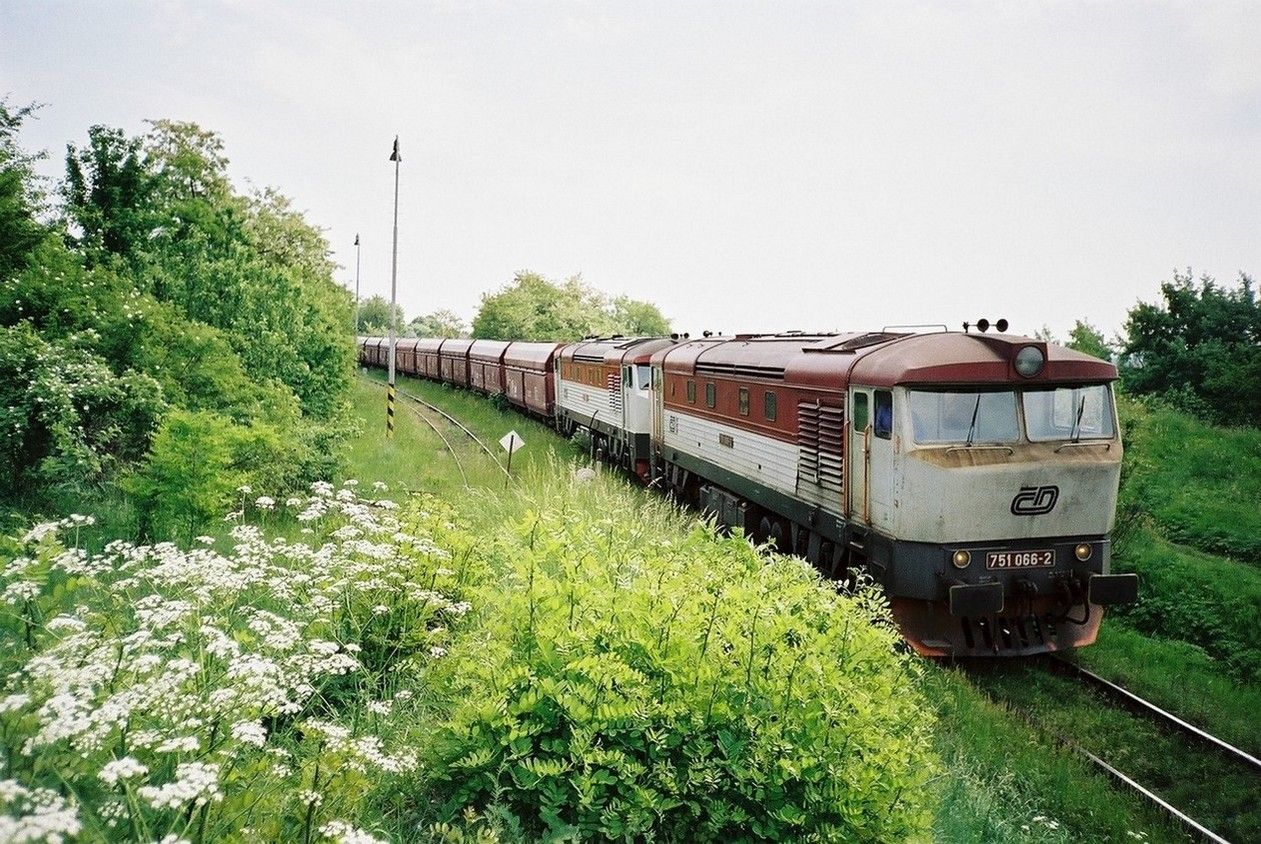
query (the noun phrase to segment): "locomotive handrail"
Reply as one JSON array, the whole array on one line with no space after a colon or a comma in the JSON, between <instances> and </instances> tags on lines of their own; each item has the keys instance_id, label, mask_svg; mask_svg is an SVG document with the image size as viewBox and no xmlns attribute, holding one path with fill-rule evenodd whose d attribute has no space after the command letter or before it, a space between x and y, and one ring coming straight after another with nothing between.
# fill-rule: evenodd
<instances>
[{"instance_id":1,"label":"locomotive handrail","mask_svg":"<svg viewBox=\"0 0 1261 844\"><path fill-rule=\"evenodd\" d=\"M945 454L950 454L957 451L961 451L965 452L983 450L1005 450L1010 455L1014 455L1014 450L1011 446L1003 445L967 445L965 446L952 446L946 450Z\"/></svg>"},{"instance_id":2,"label":"locomotive handrail","mask_svg":"<svg viewBox=\"0 0 1261 844\"><path fill-rule=\"evenodd\" d=\"M1059 453L1061 450L1072 447L1086 447L1103 445L1107 451L1111 449L1111 440L1098 440L1096 441L1079 441L1063 443L1054 450L1054 453Z\"/></svg>"}]
</instances>

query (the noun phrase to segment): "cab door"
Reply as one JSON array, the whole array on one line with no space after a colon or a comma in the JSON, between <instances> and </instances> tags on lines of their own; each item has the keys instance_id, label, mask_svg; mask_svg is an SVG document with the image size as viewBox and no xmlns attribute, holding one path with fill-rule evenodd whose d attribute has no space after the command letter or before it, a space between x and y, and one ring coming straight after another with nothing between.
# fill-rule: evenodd
<instances>
[{"instance_id":1,"label":"cab door","mask_svg":"<svg viewBox=\"0 0 1261 844\"><path fill-rule=\"evenodd\" d=\"M850 407L846 461L848 469L846 487L846 515L851 521L863 524L870 524L870 490L869 486L871 429L871 390L859 387L850 389L849 403Z\"/></svg>"},{"instance_id":2,"label":"cab door","mask_svg":"<svg viewBox=\"0 0 1261 844\"><path fill-rule=\"evenodd\" d=\"M663 440L664 424L664 383L663 370L660 365L654 365L651 370L651 423L652 451L654 455L660 454Z\"/></svg>"}]
</instances>

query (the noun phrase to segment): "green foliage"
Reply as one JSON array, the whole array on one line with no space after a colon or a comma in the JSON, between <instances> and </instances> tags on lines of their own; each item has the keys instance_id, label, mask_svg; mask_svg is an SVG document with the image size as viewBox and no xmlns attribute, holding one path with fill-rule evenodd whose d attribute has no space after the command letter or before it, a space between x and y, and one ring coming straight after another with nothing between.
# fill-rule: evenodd
<instances>
[{"instance_id":1,"label":"green foliage","mask_svg":"<svg viewBox=\"0 0 1261 844\"><path fill-rule=\"evenodd\" d=\"M29 157L18 150L13 134L28 110L0 109L0 322L5 334L1 367L14 378L8 382L3 470L28 502L68 484L101 485L145 453L161 413L169 406L207 414L238 432L233 450L269 462L251 473L270 484L297 484L335 471L342 442L351 430L346 399L354 363L349 298L334 281L326 241L283 197L269 189L243 197L232 191L220 137L193 124L158 120L142 138L101 126L91 127L86 145L68 149L61 238L34 220L40 201ZM183 512L209 513L220 499L212 475L204 474L205 500ZM146 503L152 526L171 522Z\"/></svg>"},{"instance_id":2,"label":"green foliage","mask_svg":"<svg viewBox=\"0 0 1261 844\"><path fill-rule=\"evenodd\" d=\"M1077 320L1070 332L1067 347L1083 353L1088 354L1106 361L1111 361L1113 353L1112 349L1098 329L1085 320Z\"/></svg>"},{"instance_id":3,"label":"green foliage","mask_svg":"<svg viewBox=\"0 0 1261 844\"><path fill-rule=\"evenodd\" d=\"M1155 304L1140 303L1129 312L1126 326L1127 336L1120 360L1124 387L1133 394L1158 396L1188 412L1219 424L1261 426L1261 309L1250 277L1241 272L1238 289L1222 287L1206 274L1196 283L1189 268L1185 274L1175 272L1173 281L1161 284L1162 302Z\"/></svg>"},{"instance_id":4,"label":"green foliage","mask_svg":"<svg viewBox=\"0 0 1261 844\"><path fill-rule=\"evenodd\" d=\"M118 376L92 348L94 338L84 332L46 341L27 321L0 329L0 474L4 488L18 492L30 487L44 485L81 491L101 482L116 465L140 457L166 405L160 387L150 376L130 369Z\"/></svg>"},{"instance_id":5,"label":"green foliage","mask_svg":"<svg viewBox=\"0 0 1261 844\"><path fill-rule=\"evenodd\" d=\"M477 593L482 627L454 646L431 681L443 717L435 735L431 780L449 818L467 806L501 805L519 819L528 837L690 840L902 840L923 831L927 819L925 786L934 766L927 750L931 723L910 684L917 663L894 653L897 637L874 593L844 598L799 559L763 558L742 538L721 539L702 527L679 533L661 530L671 517L659 502L634 511L600 483L574 484L528 499L532 507L491 548L491 567L504 575Z\"/></svg>"},{"instance_id":6,"label":"green foliage","mask_svg":"<svg viewBox=\"0 0 1261 844\"><path fill-rule=\"evenodd\" d=\"M82 233L75 240L80 248L92 258L99 260L109 255L129 256L144 248L155 223L150 193L154 179L142 163L141 138L128 138L123 131L98 125L88 128L88 145L83 150L69 144L66 159L65 212Z\"/></svg>"},{"instance_id":7,"label":"green foliage","mask_svg":"<svg viewBox=\"0 0 1261 844\"><path fill-rule=\"evenodd\" d=\"M35 215L43 203L33 168L33 163L41 157L26 154L16 142L16 134L24 120L36 110L35 105L13 108L4 97L0 102L0 280L25 266L27 258L39 242L48 236L48 230L36 220Z\"/></svg>"},{"instance_id":8,"label":"green foliage","mask_svg":"<svg viewBox=\"0 0 1261 844\"><path fill-rule=\"evenodd\" d=\"M358 313L358 334L373 336L385 336L389 330L391 311L390 303L382 295L374 295L360 301ZM395 303L393 311L396 328L401 329L405 323L403 308Z\"/></svg>"},{"instance_id":9,"label":"green foliage","mask_svg":"<svg viewBox=\"0 0 1261 844\"><path fill-rule=\"evenodd\" d=\"M1261 431L1249 428L1223 429L1157 403L1123 400L1118 406L1125 424L1125 478L1121 509L1135 508L1151 517L1162 535L1170 540L1251 563L1261 577Z\"/></svg>"},{"instance_id":10,"label":"green foliage","mask_svg":"<svg viewBox=\"0 0 1261 844\"><path fill-rule=\"evenodd\" d=\"M1117 571L1134 571L1140 575L1140 596L1137 604L1115 610L1128 624L1147 634L1192 643L1221 662L1227 672L1239 679L1252 680L1261 675L1261 627L1258 623L1258 609L1261 605L1261 579L1256 568L1174 545L1141 527L1128 538L1122 553L1113 560Z\"/></svg>"},{"instance_id":11,"label":"green foliage","mask_svg":"<svg viewBox=\"0 0 1261 844\"><path fill-rule=\"evenodd\" d=\"M610 302L605 295L583 283L578 275L559 283L551 281L534 272L518 271L512 283L496 293L483 295L482 306L473 321L473 336L479 338L567 341L594 335L649 333L669 334L669 324L653 304L620 297Z\"/></svg>"},{"instance_id":12,"label":"green foliage","mask_svg":"<svg viewBox=\"0 0 1261 844\"><path fill-rule=\"evenodd\" d=\"M403 675L422 675L467 611L464 583L479 579L463 549L468 534L448 506L427 497L402 514L391 502L359 498L350 483L339 490L317 482L311 495L278 503L262 496L245 506L255 525L234 514L230 539L203 538L189 550L168 542L145 547L113 540L95 554L81 547L92 520L74 515L0 539L0 734L6 751L0 785L0 837L9 840L381 841L373 833L390 822L367 797L373 789L398 794L399 778L416 766L416 752L398 739L416 718L417 689L400 684ZM463 828L432 836L435 841L494 841L499 824L470 817ZM258 526L270 516L304 524L303 541L292 541ZM394 839L415 841L415 831L391 825Z\"/></svg>"},{"instance_id":13,"label":"green foliage","mask_svg":"<svg viewBox=\"0 0 1261 844\"><path fill-rule=\"evenodd\" d=\"M125 486L135 497L140 508L143 532L161 535L180 535L190 541L198 526L226 510L237 488L244 483L244 474L235 461L236 432L231 422L216 414L204 411L189 411L177 409L167 415L155 437L143 466L125 482Z\"/></svg>"},{"instance_id":14,"label":"green foliage","mask_svg":"<svg viewBox=\"0 0 1261 844\"><path fill-rule=\"evenodd\" d=\"M452 311L445 309L441 309L429 314L413 318L407 325L404 333L409 336L420 337L453 338L467 337L469 328L460 316Z\"/></svg>"}]
</instances>

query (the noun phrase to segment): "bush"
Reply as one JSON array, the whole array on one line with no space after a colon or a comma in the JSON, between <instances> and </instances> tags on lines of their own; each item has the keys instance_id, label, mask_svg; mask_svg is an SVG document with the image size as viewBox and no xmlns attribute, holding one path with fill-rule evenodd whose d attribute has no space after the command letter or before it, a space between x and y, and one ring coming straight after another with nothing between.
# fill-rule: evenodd
<instances>
[{"instance_id":1,"label":"bush","mask_svg":"<svg viewBox=\"0 0 1261 844\"><path fill-rule=\"evenodd\" d=\"M1261 628L1258 624L1258 609L1261 605L1261 580L1255 568L1172 545L1144 529L1137 529L1125 544L1125 555L1115 557L1115 570L1137 572L1140 577L1140 596L1137 604L1113 610L1143 633L1193 643L1222 663L1234 677L1250 681L1261 675Z\"/></svg>"},{"instance_id":2,"label":"bush","mask_svg":"<svg viewBox=\"0 0 1261 844\"><path fill-rule=\"evenodd\" d=\"M252 841L379 840L359 827L380 827L384 820L363 799L372 788L389 789L416 764L416 751L394 740L394 723L413 721L417 695L397 683L405 668L420 674L467 610L462 583L473 574L439 545L459 547L460 537L447 541L451 511L431 499L400 520L390 503L360 499L349 490L316 483L313 496L279 504L261 496L247 508L261 518L279 509L303 525L310 544L270 537L256 525L236 524L226 551L207 538L192 548L112 542L98 555L77 548L87 517L68 517L0 542L0 732L5 750L0 776L0 840L141 840Z\"/></svg>"},{"instance_id":3,"label":"bush","mask_svg":"<svg viewBox=\"0 0 1261 844\"><path fill-rule=\"evenodd\" d=\"M609 494L600 481L531 500L535 509L514 522L492 549L493 564L506 575L480 592L482 627L464 638L439 665L431 689L442 690L429 782L442 820L469 806L504 810L516 817L528 837L690 840L901 840L925 830L931 718L912 684L918 663L896 653L898 638L876 593L844 598L799 559L762 556L740 537L719 538L709 528L682 529L658 501L634 508L626 493Z\"/></svg>"},{"instance_id":4,"label":"bush","mask_svg":"<svg viewBox=\"0 0 1261 844\"><path fill-rule=\"evenodd\" d=\"M1133 505L1151 516L1167 538L1205 551L1239 558L1261 566L1261 459L1261 431L1247 428L1225 429L1208 424L1182 412L1155 403L1127 400L1120 404L1125 424L1126 464L1122 506Z\"/></svg>"}]
</instances>

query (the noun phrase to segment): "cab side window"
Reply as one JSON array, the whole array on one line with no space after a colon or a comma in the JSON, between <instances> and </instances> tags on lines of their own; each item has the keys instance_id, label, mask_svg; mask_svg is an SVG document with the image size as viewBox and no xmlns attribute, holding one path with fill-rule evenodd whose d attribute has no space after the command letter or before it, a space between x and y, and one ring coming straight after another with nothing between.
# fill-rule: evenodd
<instances>
[{"instance_id":1,"label":"cab side window","mask_svg":"<svg viewBox=\"0 0 1261 844\"><path fill-rule=\"evenodd\" d=\"M694 380L688 380L686 389L687 395L687 401L694 404L696 399L696 385Z\"/></svg>"},{"instance_id":2,"label":"cab side window","mask_svg":"<svg viewBox=\"0 0 1261 844\"><path fill-rule=\"evenodd\" d=\"M714 408L716 404L716 391L715 384L711 382L706 384L706 406L710 408Z\"/></svg>"},{"instance_id":3,"label":"cab side window","mask_svg":"<svg viewBox=\"0 0 1261 844\"><path fill-rule=\"evenodd\" d=\"M883 439L891 439L893 424L893 400L891 391L877 390L874 394L874 435Z\"/></svg>"},{"instance_id":4,"label":"cab side window","mask_svg":"<svg viewBox=\"0 0 1261 844\"><path fill-rule=\"evenodd\" d=\"M750 403L749 398L749 389L741 387L743 388L739 388L738 398L739 402L739 412L741 416L749 416L749 407Z\"/></svg>"},{"instance_id":5,"label":"cab side window","mask_svg":"<svg viewBox=\"0 0 1261 844\"><path fill-rule=\"evenodd\" d=\"M867 393L863 392L857 392L854 394L853 409L853 427L855 431L863 431L867 427L869 419L869 398Z\"/></svg>"}]
</instances>

